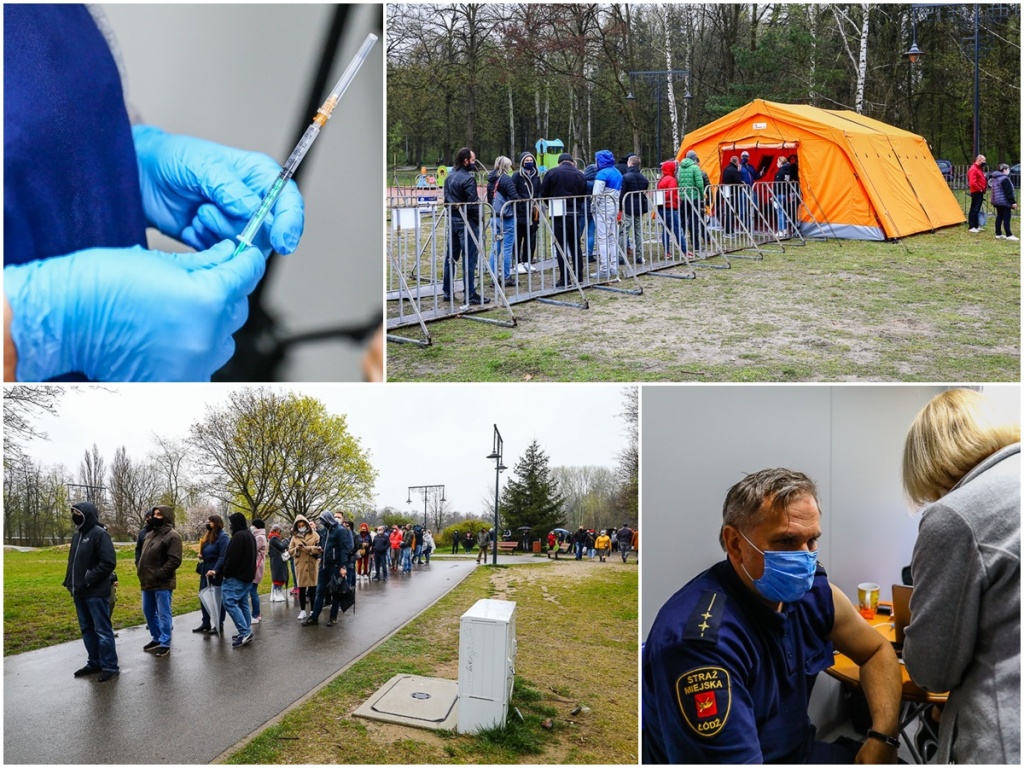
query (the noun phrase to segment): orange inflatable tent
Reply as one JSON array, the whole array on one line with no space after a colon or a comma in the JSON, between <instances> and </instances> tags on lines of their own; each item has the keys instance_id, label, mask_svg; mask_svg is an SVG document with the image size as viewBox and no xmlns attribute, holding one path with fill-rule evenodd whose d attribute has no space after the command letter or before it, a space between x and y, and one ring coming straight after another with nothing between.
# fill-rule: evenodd
<instances>
[{"instance_id":1,"label":"orange inflatable tent","mask_svg":"<svg viewBox=\"0 0 1024 768\"><path fill-rule=\"evenodd\" d=\"M755 168L764 168L766 181L774 177L776 157L797 154L801 192L806 205L823 229L820 233L805 213L801 229L806 234L853 239L880 240L898 238L965 222L963 211L944 180L924 138L850 111L831 111L810 106L775 103L759 99L685 136L677 157L680 161L691 148L697 153L701 167L714 184L720 182L722 166L746 149Z\"/></svg>"}]
</instances>

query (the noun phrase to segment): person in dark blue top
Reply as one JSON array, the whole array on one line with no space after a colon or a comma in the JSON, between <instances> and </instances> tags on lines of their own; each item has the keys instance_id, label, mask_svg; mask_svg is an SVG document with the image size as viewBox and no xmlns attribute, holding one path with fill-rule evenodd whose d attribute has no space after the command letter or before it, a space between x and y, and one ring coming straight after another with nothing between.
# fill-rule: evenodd
<instances>
[{"instance_id":1,"label":"person in dark blue top","mask_svg":"<svg viewBox=\"0 0 1024 768\"><path fill-rule=\"evenodd\" d=\"M116 63L106 40L88 8L74 4L4 5L4 379L30 381L60 378L104 380L206 380L234 354L232 335L247 319L247 298L263 275L269 250L287 253L294 251L304 227L303 201L294 183L289 181L254 246L234 255L235 241L281 170L271 158L129 122ZM163 253L146 249L146 227L151 227L195 249L195 253Z\"/></svg>"},{"instance_id":2,"label":"person in dark blue top","mask_svg":"<svg viewBox=\"0 0 1024 768\"><path fill-rule=\"evenodd\" d=\"M847 597L830 583L816 556L821 516L813 482L803 474L783 469L766 469L748 476L730 489L725 500L720 542L728 557L684 585L660 610L643 649L642 673L643 763L816 763L896 762L901 673L891 645L862 619ZM861 680L872 722L866 741L829 744L817 740L806 709L818 673L832 666L834 647L849 656L861 666Z\"/></svg>"}]
</instances>

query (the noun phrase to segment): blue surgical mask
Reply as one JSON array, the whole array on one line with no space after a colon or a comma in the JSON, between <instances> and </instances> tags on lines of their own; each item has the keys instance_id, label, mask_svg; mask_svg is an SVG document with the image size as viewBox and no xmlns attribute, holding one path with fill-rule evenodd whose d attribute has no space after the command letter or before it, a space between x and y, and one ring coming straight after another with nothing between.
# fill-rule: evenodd
<instances>
[{"instance_id":1,"label":"blue surgical mask","mask_svg":"<svg viewBox=\"0 0 1024 768\"><path fill-rule=\"evenodd\" d=\"M761 551L741 532L744 539L764 557L764 573L760 579L754 580L742 564L743 569L761 595L769 600L786 603L795 602L802 598L812 585L817 565L817 551Z\"/></svg>"}]
</instances>

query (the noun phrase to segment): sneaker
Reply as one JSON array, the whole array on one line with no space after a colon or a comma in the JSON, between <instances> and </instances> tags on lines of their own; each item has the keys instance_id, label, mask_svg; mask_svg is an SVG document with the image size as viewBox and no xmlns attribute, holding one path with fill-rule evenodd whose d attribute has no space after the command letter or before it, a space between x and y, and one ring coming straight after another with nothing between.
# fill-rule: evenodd
<instances>
[{"instance_id":1,"label":"sneaker","mask_svg":"<svg viewBox=\"0 0 1024 768\"><path fill-rule=\"evenodd\" d=\"M995 237L997 238L995 239L1005 239L1006 237L1007 236L997 234Z\"/></svg>"},{"instance_id":2,"label":"sneaker","mask_svg":"<svg viewBox=\"0 0 1024 768\"><path fill-rule=\"evenodd\" d=\"M102 668L87 665L84 667L79 669L74 672L74 677L77 678L99 673L102 672Z\"/></svg>"},{"instance_id":3,"label":"sneaker","mask_svg":"<svg viewBox=\"0 0 1024 768\"><path fill-rule=\"evenodd\" d=\"M250 631L250 633L245 636L241 638L241 645L249 644L254 638L254 633Z\"/></svg>"},{"instance_id":4,"label":"sneaker","mask_svg":"<svg viewBox=\"0 0 1024 768\"><path fill-rule=\"evenodd\" d=\"M318 618L309 617L302 622L302 626L310 626L319 624Z\"/></svg>"},{"instance_id":5,"label":"sneaker","mask_svg":"<svg viewBox=\"0 0 1024 768\"><path fill-rule=\"evenodd\" d=\"M641 265L645 263L643 257L641 256L637 256L634 260L635 265L636 264L640 264Z\"/></svg>"},{"instance_id":6,"label":"sneaker","mask_svg":"<svg viewBox=\"0 0 1024 768\"><path fill-rule=\"evenodd\" d=\"M534 264L531 263L527 265L528 267L528 271L533 273L537 273L541 271L539 268L534 265Z\"/></svg>"},{"instance_id":7,"label":"sneaker","mask_svg":"<svg viewBox=\"0 0 1024 768\"><path fill-rule=\"evenodd\" d=\"M776 234L778 238L786 238L787 236L787 231L785 230L779 230Z\"/></svg>"},{"instance_id":8,"label":"sneaker","mask_svg":"<svg viewBox=\"0 0 1024 768\"><path fill-rule=\"evenodd\" d=\"M485 305L491 302L490 298L483 296L477 295L469 298L468 304L473 305Z\"/></svg>"},{"instance_id":9,"label":"sneaker","mask_svg":"<svg viewBox=\"0 0 1024 768\"><path fill-rule=\"evenodd\" d=\"M255 616L251 618L251 624L257 624L261 622L261 616Z\"/></svg>"},{"instance_id":10,"label":"sneaker","mask_svg":"<svg viewBox=\"0 0 1024 768\"><path fill-rule=\"evenodd\" d=\"M516 272L521 275L526 274L531 271L526 263L520 263L517 268Z\"/></svg>"},{"instance_id":11,"label":"sneaker","mask_svg":"<svg viewBox=\"0 0 1024 768\"><path fill-rule=\"evenodd\" d=\"M307 612L303 609L297 617L297 620L301 621L305 619L307 616Z\"/></svg>"},{"instance_id":12,"label":"sneaker","mask_svg":"<svg viewBox=\"0 0 1024 768\"><path fill-rule=\"evenodd\" d=\"M243 644L241 636L234 636L232 642L232 648L239 648Z\"/></svg>"},{"instance_id":13,"label":"sneaker","mask_svg":"<svg viewBox=\"0 0 1024 768\"><path fill-rule=\"evenodd\" d=\"M119 670L114 670L112 671L105 671L97 678L97 682L105 682L119 675Z\"/></svg>"},{"instance_id":14,"label":"sneaker","mask_svg":"<svg viewBox=\"0 0 1024 768\"><path fill-rule=\"evenodd\" d=\"M147 652L150 652L161 645L159 641L154 640L144 645L143 650Z\"/></svg>"},{"instance_id":15,"label":"sneaker","mask_svg":"<svg viewBox=\"0 0 1024 768\"><path fill-rule=\"evenodd\" d=\"M326 626L331 627L331 626L335 626L337 623L337 619L330 619L326 622Z\"/></svg>"},{"instance_id":16,"label":"sneaker","mask_svg":"<svg viewBox=\"0 0 1024 768\"><path fill-rule=\"evenodd\" d=\"M158 657L162 657L166 656L170 653L171 649L168 645L159 645L153 649L154 656Z\"/></svg>"},{"instance_id":17,"label":"sneaker","mask_svg":"<svg viewBox=\"0 0 1024 768\"><path fill-rule=\"evenodd\" d=\"M1018 241L1019 239L1018 237L1011 235L1009 235L1005 237L1006 240L1011 241Z\"/></svg>"},{"instance_id":18,"label":"sneaker","mask_svg":"<svg viewBox=\"0 0 1024 768\"><path fill-rule=\"evenodd\" d=\"M967 231L970 233L976 233L980 232L980 229L978 228L971 228Z\"/></svg>"}]
</instances>

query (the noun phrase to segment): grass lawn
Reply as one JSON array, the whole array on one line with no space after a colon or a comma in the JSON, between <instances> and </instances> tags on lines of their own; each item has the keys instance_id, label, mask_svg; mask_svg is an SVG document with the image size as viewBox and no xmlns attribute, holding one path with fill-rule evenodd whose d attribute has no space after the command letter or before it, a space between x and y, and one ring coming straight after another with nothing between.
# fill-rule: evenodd
<instances>
[{"instance_id":1,"label":"grass lawn","mask_svg":"<svg viewBox=\"0 0 1024 768\"><path fill-rule=\"evenodd\" d=\"M31 552L4 550L4 656L81 639L73 602L69 592L62 585L66 570L69 545L39 549ZM113 617L114 630L145 623L141 605L141 593L134 565L134 546L117 547L118 597ZM195 572L197 557L190 544L185 542L183 563L177 572L177 586L172 597L172 613L176 615L199 610L198 589L199 577ZM270 591L270 570L267 566L260 592Z\"/></svg>"},{"instance_id":2,"label":"grass lawn","mask_svg":"<svg viewBox=\"0 0 1024 768\"><path fill-rule=\"evenodd\" d=\"M638 569L636 564L563 561L534 565L477 569L440 601L228 758L229 763L484 764L636 764L638 757L638 682L636 675L638 632ZM517 604L517 675L512 704L524 715L522 723L510 715L508 728L471 736L442 731L430 731L356 718L350 714L393 675L403 673L457 679L459 617L480 598L513 599ZM540 724L549 717L554 723L549 731Z\"/></svg>"},{"instance_id":3,"label":"grass lawn","mask_svg":"<svg viewBox=\"0 0 1024 768\"><path fill-rule=\"evenodd\" d=\"M1020 381L1020 244L995 239L991 226L979 236L957 227L911 237L897 243L850 241L815 242L766 255L763 261L734 259L730 270L698 270L698 279L684 282L647 275L640 278L644 293L639 297L588 289L589 309L581 310L532 302L513 306L518 325L510 330L454 317L428 325L434 344L427 349L389 342L387 353L388 381L908 381Z\"/></svg>"}]
</instances>

